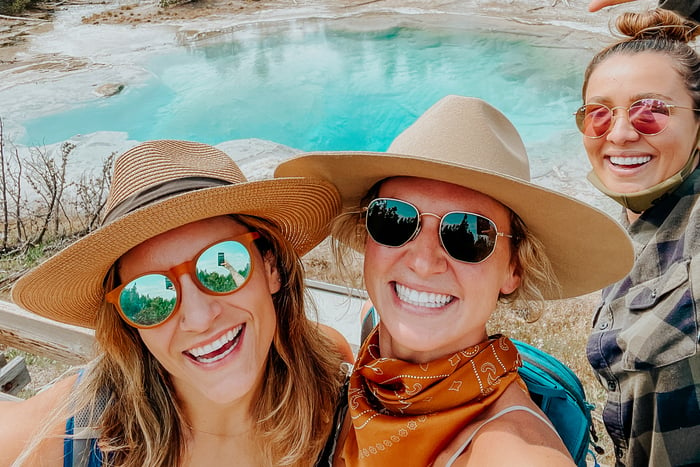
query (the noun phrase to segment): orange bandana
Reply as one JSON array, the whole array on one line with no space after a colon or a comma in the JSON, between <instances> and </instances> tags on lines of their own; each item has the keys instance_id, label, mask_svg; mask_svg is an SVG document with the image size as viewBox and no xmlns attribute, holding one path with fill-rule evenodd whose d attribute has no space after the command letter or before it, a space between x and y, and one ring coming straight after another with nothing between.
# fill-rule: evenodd
<instances>
[{"instance_id":1,"label":"orange bandana","mask_svg":"<svg viewBox=\"0 0 700 467\"><path fill-rule=\"evenodd\" d=\"M409 458L411 465L430 465L437 454L473 419L498 398L508 385L518 377L517 369L521 364L519 354L514 344L506 337L498 336L444 358L422 364L413 364L396 359L379 357L379 336L376 328L359 351L355 369L349 383L349 409L353 426L344 445L342 454L347 466L383 466L404 465Z\"/></svg>"}]
</instances>

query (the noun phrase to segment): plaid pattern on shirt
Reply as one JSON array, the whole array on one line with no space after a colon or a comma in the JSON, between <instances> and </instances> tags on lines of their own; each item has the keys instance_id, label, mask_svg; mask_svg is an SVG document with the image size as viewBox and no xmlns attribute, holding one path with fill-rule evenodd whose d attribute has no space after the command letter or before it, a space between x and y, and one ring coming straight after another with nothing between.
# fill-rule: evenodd
<instances>
[{"instance_id":1,"label":"plaid pattern on shirt","mask_svg":"<svg viewBox=\"0 0 700 467\"><path fill-rule=\"evenodd\" d=\"M700 170L696 170L677 190L661 199L628 228L635 246L636 262L627 277L603 291L603 301L596 314L587 347L587 356L599 379L608 391L608 399L603 411L603 421L614 443L617 466L681 466L700 462L700 312Z\"/></svg>"}]
</instances>

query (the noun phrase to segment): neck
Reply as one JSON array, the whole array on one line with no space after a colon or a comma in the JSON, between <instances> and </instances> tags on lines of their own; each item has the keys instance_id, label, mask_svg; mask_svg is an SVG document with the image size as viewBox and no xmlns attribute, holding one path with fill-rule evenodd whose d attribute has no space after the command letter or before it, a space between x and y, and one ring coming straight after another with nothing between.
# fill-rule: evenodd
<instances>
[{"instance_id":1,"label":"neck","mask_svg":"<svg viewBox=\"0 0 700 467\"><path fill-rule=\"evenodd\" d=\"M218 403L202 397L188 398L179 393L185 426L195 435L200 434L222 437L240 437L251 432L255 424L252 415L252 402L248 397L225 403Z\"/></svg>"},{"instance_id":2,"label":"neck","mask_svg":"<svg viewBox=\"0 0 700 467\"><path fill-rule=\"evenodd\" d=\"M626 214L628 222L631 224L637 220L641 215L643 213L637 213L628 209L626 209Z\"/></svg>"},{"instance_id":3,"label":"neck","mask_svg":"<svg viewBox=\"0 0 700 467\"><path fill-rule=\"evenodd\" d=\"M488 340L488 336L485 329L473 332L472 334L466 336L456 345L451 347L429 348L420 349L410 348L398 342L389 332L387 328L383 326L380 320L379 327L379 347L381 357L401 360L408 363L419 364L427 363L446 356L451 355L464 349Z\"/></svg>"}]
</instances>

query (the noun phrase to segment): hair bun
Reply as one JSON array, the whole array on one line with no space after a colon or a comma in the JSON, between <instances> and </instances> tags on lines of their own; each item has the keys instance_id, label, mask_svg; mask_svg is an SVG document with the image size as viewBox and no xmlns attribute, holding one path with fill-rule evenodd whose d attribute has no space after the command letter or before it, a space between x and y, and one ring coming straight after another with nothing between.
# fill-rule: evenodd
<instances>
[{"instance_id":1,"label":"hair bun","mask_svg":"<svg viewBox=\"0 0 700 467\"><path fill-rule=\"evenodd\" d=\"M697 23L682 17L672 11L658 8L649 11L640 13L632 12L626 12L619 16L616 22L616 26L620 33L634 40L662 39L679 41L688 43L694 40L700 33L700 29Z\"/></svg>"}]
</instances>

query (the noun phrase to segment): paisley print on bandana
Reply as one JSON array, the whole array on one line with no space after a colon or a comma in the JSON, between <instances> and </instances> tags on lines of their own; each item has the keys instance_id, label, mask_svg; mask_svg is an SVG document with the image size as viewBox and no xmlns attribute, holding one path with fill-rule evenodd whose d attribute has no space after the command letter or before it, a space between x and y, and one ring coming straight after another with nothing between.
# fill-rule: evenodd
<instances>
[{"instance_id":1,"label":"paisley print on bandana","mask_svg":"<svg viewBox=\"0 0 700 467\"><path fill-rule=\"evenodd\" d=\"M350 379L349 394L349 409L353 426L343 448L343 458L348 466L373 466L404 465L409 458L412 465L430 465L435 456L473 419L492 403L518 376L517 370L521 363L517 348L507 337L498 336L444 358L422 364L414 364L391 358L379 357L379 334L376 328L359 351L356 367Z\"/></svg>"}]
</instances>

